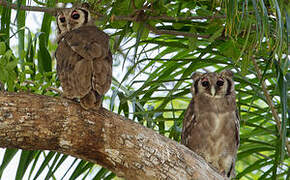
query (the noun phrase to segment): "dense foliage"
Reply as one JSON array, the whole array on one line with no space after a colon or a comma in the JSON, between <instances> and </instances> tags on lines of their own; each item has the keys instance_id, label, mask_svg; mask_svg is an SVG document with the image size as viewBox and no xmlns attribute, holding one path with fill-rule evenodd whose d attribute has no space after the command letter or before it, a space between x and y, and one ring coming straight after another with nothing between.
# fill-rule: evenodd
<instances>
[{"instance_id":1,"label":"dense foliage","mask_svg":"<svg viewBox=\"0 0 290 180\"><path fill-rule=\"evenodd\" d=\"M290 155L289 98L290 75L289 70L290 16L290 7L288 0L198 0L194 1L180 0L97 0L89 0L97 19L97 25L111 36L111 48L114 54L114 75L111 90L107 95L104 103L106 108L121 114L170 138L179 141L184 113L191 98L190 91L191 82L190 75L196 71L221 71L226 68L235 72L235 77L238 109L241 117L241 141L236 168L238 178L245 179L289 179L290 175ZM60 85L56 75L54 52L56 48L55 18L48 13L36 12L37 18L32 18L30 11L23 11L21 6L34 6L30 10L34 7L44 7L40 11L45 11L49 8L56 8L56 0L18 0L14 2L13 11L3 0L0 8L1 20L0 33L0 89L8 91L25 91L52 96L59 96ZM0 167L0 177L9 163L18 163L16 178L27 177L36 178L40 175L47 178L52 177L56 179L66 178L87 177L91 179L113 179L114 174L105 169L84 161L72 159L68 160L68 156L53 152L41 151L21 151L20 160L12 159L18 151L7 149ZM58 3L70 3L70 0L59 0ZM37 20L41 20L41 24L30 23ZM57 174L61 168L63 173Z\"/></svg>"}]
</instances>

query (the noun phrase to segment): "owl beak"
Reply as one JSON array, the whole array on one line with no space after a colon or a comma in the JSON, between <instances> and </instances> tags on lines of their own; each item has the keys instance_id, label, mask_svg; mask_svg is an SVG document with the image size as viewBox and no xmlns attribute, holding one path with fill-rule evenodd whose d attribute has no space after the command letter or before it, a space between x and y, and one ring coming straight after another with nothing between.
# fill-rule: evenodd
<instances>
[{"instance_id":1,"label":"owl beak","mask_svg":"<svg viewBox=\"0 0 290 180\"><path fill-rule=\"evenodd\" d=\"M71 31L71 27L68 23L67 28L70 32Z\"/></svg>"},{"instance_id":2,"label":"owl beak","mask_svg":"<svg viewBox=\"0 0 290 180\"><path fill-rule=\"evenodd\" d=\"M213 85L211 88L211 95L214 96L215 96L216 93L215 88Z\"/></svg>"}]
</instances>

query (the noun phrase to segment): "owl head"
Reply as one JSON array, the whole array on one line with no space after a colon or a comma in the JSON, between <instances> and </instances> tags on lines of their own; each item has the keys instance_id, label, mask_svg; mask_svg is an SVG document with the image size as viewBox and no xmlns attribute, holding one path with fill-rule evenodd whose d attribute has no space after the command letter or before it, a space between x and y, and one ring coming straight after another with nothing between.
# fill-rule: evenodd
<instances>
[{"instance_id":1,"label":"owl head","mask_svg":"<svg viewBox=\"0 0 290 180\"><path fill-rule=\"evenodd\" d=\"M191 76L194 82L191 88L191 91L193 95L203 94L209 96L217 98L221 98L231 94L234 93L234 89L233 74L230 70L226 70L219 73L214 72L206 73L195 73Z\"/></svg>"},{"instance_id":2,"label":"owl head","mask_svg":"<svg viewBox=\"0 0 290 180\"><path fill-rule=\"evenodd\" d=\"M91 15L89 10L89 6L87 3L83 3L83 4L79 6L75 6L71 8L63 10L58 12L56 18L58 29L59 36L60 35L64 35L65 33L78 28L82 26L89 25L93 24L92 23L92 20Z\"/></svg>"}]
</instances>

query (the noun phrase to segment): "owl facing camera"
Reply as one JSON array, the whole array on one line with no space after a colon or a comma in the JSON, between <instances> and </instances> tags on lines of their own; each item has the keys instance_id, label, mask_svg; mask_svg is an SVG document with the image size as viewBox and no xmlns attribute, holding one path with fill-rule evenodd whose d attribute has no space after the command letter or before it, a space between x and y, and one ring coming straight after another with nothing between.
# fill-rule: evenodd
<instances>
[{"instance_id":1,"label":"owl facing camera","mask_svg":"<svg viewBox=\"0 0 290 180\"><path fill-rule=\"evenodd\" d=\"M183 123L181 142L184 145L201 156L222 175L228 178L232 178L235 177L235 164L237 152L239 145L239 118L236 109L236 101L234 87L233 74L230 70L226 70L220 73L197 73L193 74L192 78L194 82L191 87L192 99L186 111Z\"/></svg>"}]
</instances>

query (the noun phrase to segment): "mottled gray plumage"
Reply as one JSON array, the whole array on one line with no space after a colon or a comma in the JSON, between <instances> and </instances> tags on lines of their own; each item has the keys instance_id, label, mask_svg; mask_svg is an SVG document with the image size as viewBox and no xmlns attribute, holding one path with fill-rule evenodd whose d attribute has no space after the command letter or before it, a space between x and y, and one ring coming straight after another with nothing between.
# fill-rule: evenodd
<instances>
[{"instance_id":1,"label":"mottled gray plumage","mask_svg":"<svg viewBox=\"0 0 290 180\"><path fill-rule=\"evenodd\" d=\"M58 43L58 47L55 54L57 61L57 74L60 80L63 91L63 96L70 99L80 98L81 106L86 109L98 109L101 105L102 97L110 88L112 76L112 55L109 48L109 36L92 24L89 11L83 7L74 7L72 8L58 13L57 19L59 32Z\"/></svg>"},{"instance_id":2,"label":"mottled gray plumage","mask_svg":"<svg viewBox=\"0 0 290 180\"><path fill-rule=\"evenodd\" d=\"M235 163L237 152L239 145L239 120L236 108L236 104L234 87L234 83L232 79L233 73L227 70L220 73L196 73L191 77L194 81L191 89L193 97L186 111L183 123L181 142L183 144L201 156L210 164L215 168L223 175L229 178L235 177Z\"/></svg>"}]
</instances>

